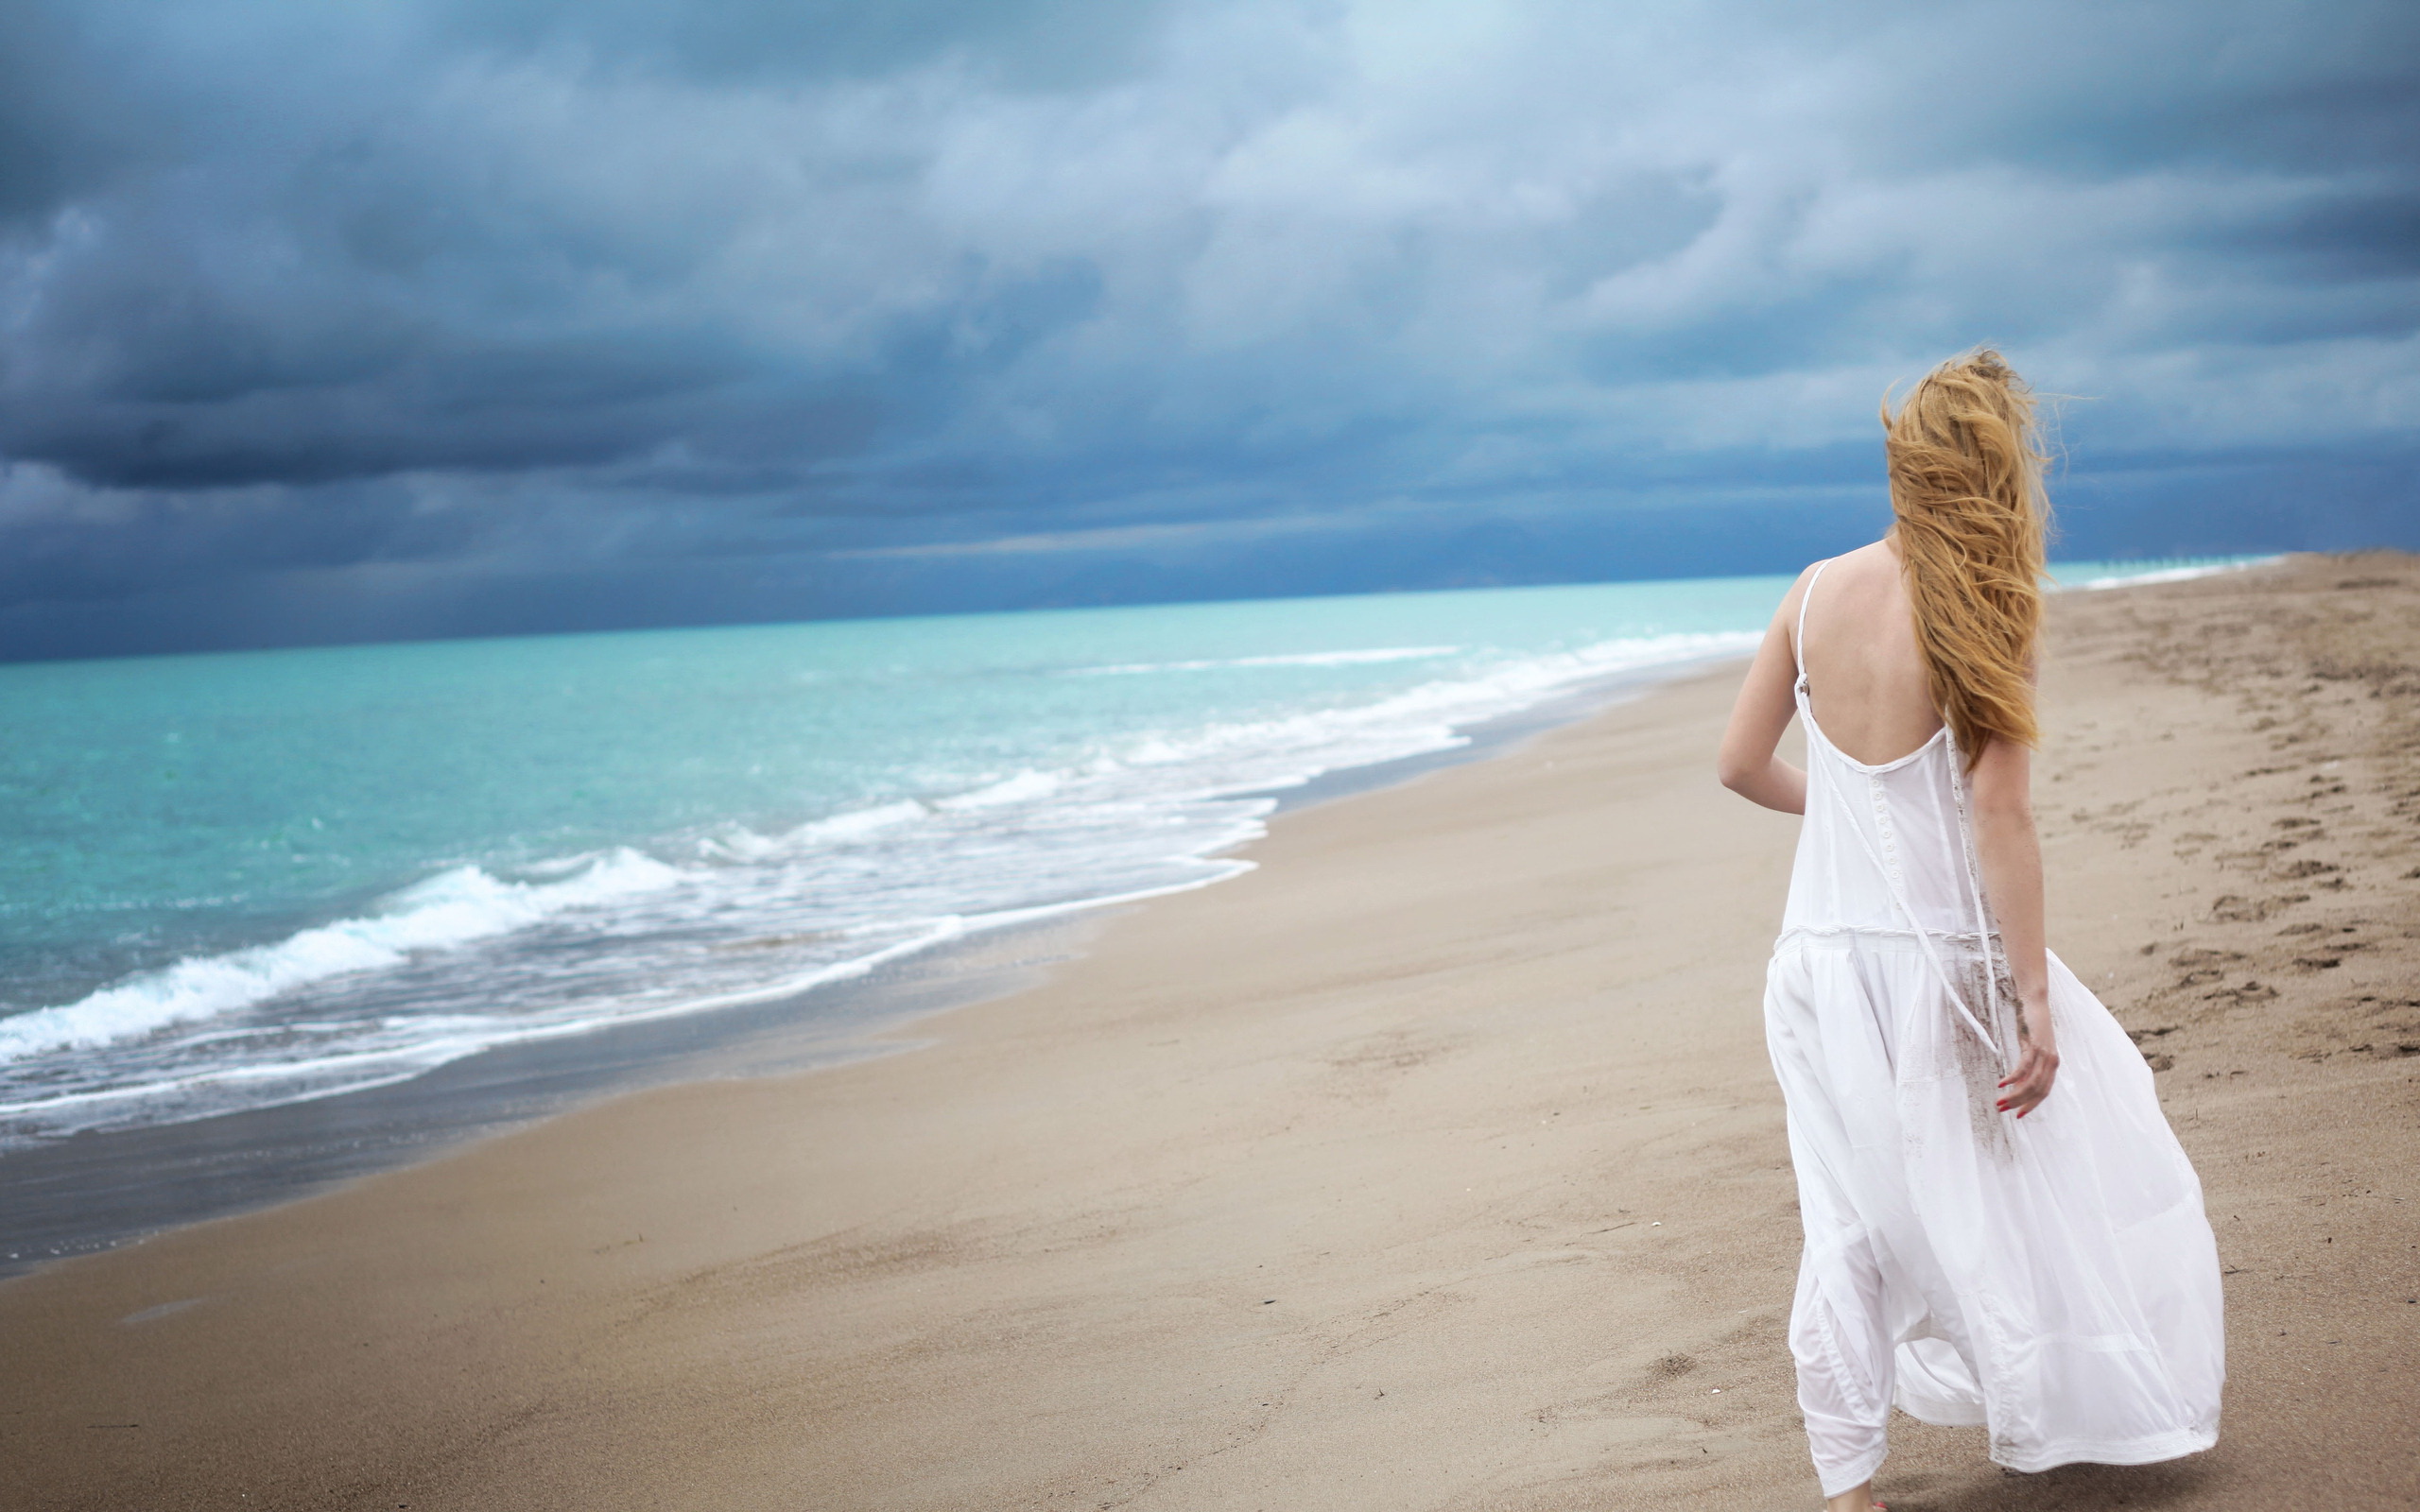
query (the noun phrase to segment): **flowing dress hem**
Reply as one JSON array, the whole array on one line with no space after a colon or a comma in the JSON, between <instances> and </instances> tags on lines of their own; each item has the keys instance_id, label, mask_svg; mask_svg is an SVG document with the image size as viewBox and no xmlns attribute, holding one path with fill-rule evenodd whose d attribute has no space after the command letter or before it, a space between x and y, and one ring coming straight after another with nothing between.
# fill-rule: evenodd
<instances>
[{"instance_id":1,"label":"flowing dress hem","mask_svg":"<svg viewBox=\"0 0 2420 1512\"><path fill-rule=\"evenodd\" d=\"M1996 1450L1990 1454L1993 1462L2022 1473L2036 1473L2070 1464L2084 1463L2117 1466L2135 1466L2172 1460L2211 1449L2219 1436L2216 1425L2179 1430L2126 1440L2100 1442L2072 1440L2042 1447L2023 1455L2006 1455Z\"/></svg>"},{"instance_id":2,"label":"flowing dress hem","mask_svg":"<svg viewBox=\"0 0 2420 1512\"><path fill-rule=\"evenodd\" d=\"M1862 1455L1858 1463L1863 1467L1854 1471L1840 1471L1838 1482L1819 1474L1819 1482L1823 1494L1827 1500L1872 1481L1887 1458L1888 1452L1885 1446L1873 1451L1869 1458Z\"/></svg>"}]
</instances>

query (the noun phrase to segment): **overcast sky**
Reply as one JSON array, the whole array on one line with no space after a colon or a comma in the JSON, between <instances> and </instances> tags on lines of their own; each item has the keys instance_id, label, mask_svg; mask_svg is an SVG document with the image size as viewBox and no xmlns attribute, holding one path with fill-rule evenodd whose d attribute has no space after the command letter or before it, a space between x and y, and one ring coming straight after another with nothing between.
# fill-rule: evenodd
<instances>
[{"instance_id":1,"label":"overcast sky","mask_svg":"<svg viewBox=\"0 0 2420 1512\"><path fill-rule=\"evenodd\" d=\"M2091 555L2420 541L2420 6L2374 4L1789 5L1248 0L346 0L0 1L0 655L28 656L1064 602L1777 568L1852 542L1882 519L1875 406L1887 386L1989 339L2064 404L2069 545Z\"/></svg>"}]
</instances>

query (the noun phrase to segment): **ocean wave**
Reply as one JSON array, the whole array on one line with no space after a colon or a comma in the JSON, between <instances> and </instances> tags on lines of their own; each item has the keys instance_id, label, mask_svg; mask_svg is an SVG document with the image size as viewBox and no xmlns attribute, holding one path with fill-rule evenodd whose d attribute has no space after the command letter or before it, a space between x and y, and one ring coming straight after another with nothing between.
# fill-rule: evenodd
<instances>
[{"instance_id":1,"label":"ocean wave","mask_svg":"<svg viewBox=\"0 0 2420 1512\"><path fill-rule=\"evenodd\" d=\"M1459 728L1512 713L1564 691L1627 672L1661 669L1753 651L1762 632L1702 632L1613 639L1564 652L1526 657L1474 677L1424 682L1371 703L1258 720L1226 722L1180 735L1155 734L1140 738L1119 757L1136 767L1184 765L1246 752L1257 758L1249 771L1212 784L1211 791L1299 784L1328 771L1451 748L1461 742Z\"/></svg>"},{"instance_id":2,"label":"ocean wave","mask_svg":"<svg viewBox=\"0 0 2420 1512\"><path fill-rule=\"evenodd\" d=\"M763 835L737 824L729 826L699 841L699 852L709 859L755 863L793 854L817 845L863 838L927 816L932 812L921 801L904 799L849 811L803 824L775 836Z\"/></svg>"},{"instance_id":3,"label":"ocean wave","mask_svg":"<svg viewBox=\"0 0 2420 1512\"><path fill-rule=\"evenodd\" d=\"M1201 671L1250 667L1301 666L1321 667L1374 664L1403 661L1433 659L1461 654L1464 647L1450 645L1375 648L1306 653L1270 654L1233 658L1118 664L1071 669L1070 676L1107 676Z\"/></svg>"},{"instance_id":4,"label":"ocean wave","mask_svg":"<svg viewBox=\"0 0 2420 1512\"><path fill-rule=\"evenodd\" d=\"M1028 769L974 790L939 800L938 807L954 811L984 809L1034 801L1051 796L1063 786L1064 779L1057 774Z\"/></svg>"},{"instance_id":5,"label":"ocean wave","mask_svg":"<svg viewBox=\"0 0 2420 1512\"><path fill-rule=\"evenodd\" d=\"M2273 563L2283 558L2272 557L2188 564L2100 575L2060 587L2071 591L2092 591L2129 586L2138 586L2187 581Z\"/></svg>"},{"instance_id":6,"label":"ocean wave","mask_svg":"<svg viewBox=\"0 0 2420 1512\"><path fill-rule=\"evenodd\" d=\"M420 1036L408 1043L385 1043L296 1059L213 1065L177 1074L0 1102L0 1148L83 1128L187 1120L242 1108L291 1104L394 1085L467 1057L503 1046L586 1034L596 1029L773 1001L867 975L890 963L971 936L1096 908L1122 905L1202 887L1252 869L1252 862L1229 860L1182 881L1055 902L925 919L907 935L856 954L743 988L679 998L639 1007L601 1002L585 1014L535 1022L515 1022L494 1016L430 1016L415 1023Z\"/></svg>"},{"instance_id":7,"label":"ocean wave","mask_svg":"<svg viewBox=\"0 0 2420 1512\"><path fill-rule=\"evenodd\" d=\"M282 940L217 954L187 958L99 990L78 1001L0 1019L0 1065L47 1052L94 1047L253 1005L283 992L342 974L396 966L416 952L447 948L510 933L554 915L670 886L683 879L680 870L624 847L592 858L560 881L527 883L499 879L475 866L457 867L392 894L379 913L304 929Z\"/></svg>"}]
</instances>

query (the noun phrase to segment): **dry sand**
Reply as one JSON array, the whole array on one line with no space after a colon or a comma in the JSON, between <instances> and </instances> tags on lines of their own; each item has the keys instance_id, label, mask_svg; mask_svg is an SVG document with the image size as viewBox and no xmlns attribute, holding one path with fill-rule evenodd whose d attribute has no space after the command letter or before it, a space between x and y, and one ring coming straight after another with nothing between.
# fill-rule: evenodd
<instances>
[{"instance_id":1,"label":"dry sand","mask_svg":"<svg viewBox=\"0 0 2420 1512\"><path fill-rule=\"evenodd\" d=\"M919 1026L931 1047L819 1074L636 1093L325 1195L60 1264L0 1287L0 1501L38 1508L1263 1508L1813 1507L1783 1336L1798 1242L1779 1105L1762 1050L1757 997L1797 825L1721 793L1709 767L1737 670L1676 686L1494 759L1280 819L1244 879L1131 911L1040 988ZM2411 1506L2420 1502L2420 563L2369 556L2058 599L2052 616L2040 789L2056 947L2139 1034L2205 1186L2228 1272L2231 1382L2221 1446L2170 1466L2004 1477L1982 1459L1979 1433L1899 1424L1879 1486L1896 1508Z\"/></svg>"}]
</instances>

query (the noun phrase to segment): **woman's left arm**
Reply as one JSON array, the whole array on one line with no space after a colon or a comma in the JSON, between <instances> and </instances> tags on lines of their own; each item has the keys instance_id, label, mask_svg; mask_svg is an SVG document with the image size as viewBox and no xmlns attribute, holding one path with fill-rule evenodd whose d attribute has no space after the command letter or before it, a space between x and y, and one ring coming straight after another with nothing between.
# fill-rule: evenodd
<instances>
[{"instance_id":1,"label":"woman's left arm","mask_svg":"<svg viewBox=\"0 0 2420 1512\"><path fill-rule=\"evenodd\" d=\"M1804 573L1777 610L1740 690L1722 740L1718 762L1719 780L1727 788L1765 807L1786 813L1804 814L1806 804L1806 773L1776 756L1779 742L1796 713L1795 688L1797 661L1791 628L1808 582Z\"/></svg>"},{"instance_id":2,"label":"woman's left arm","mask_svg":"<svg viewBox=\"0 0 2420 1512\"><path fill-rule=\"evenodd\" d=\"M2048 1001L2043 867L2030 799L2030 749L2014 741L1995 737L1985 747L1972 772L1973 822L1983 889L2008 961L2018 1002L2021 1051L2017 1066L2001 1086L2000 1109L2024 1116L2048 1095L2059 1062Z\"/></svg>"}]
</instances>

